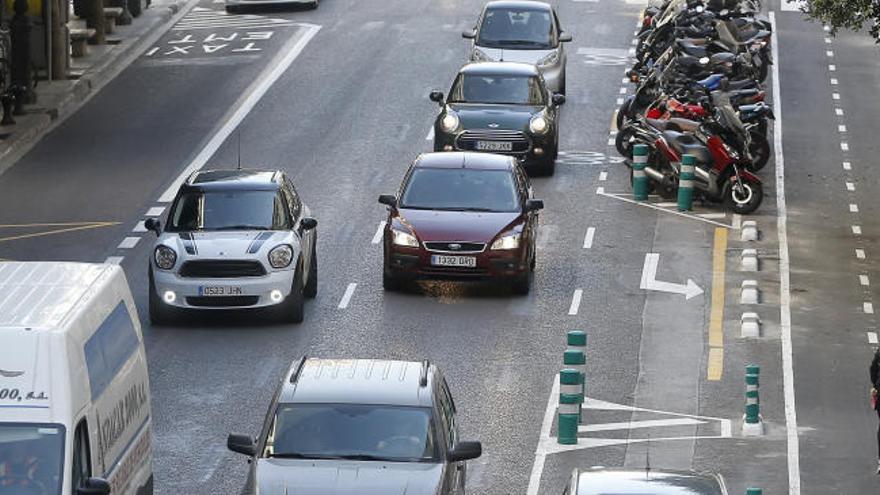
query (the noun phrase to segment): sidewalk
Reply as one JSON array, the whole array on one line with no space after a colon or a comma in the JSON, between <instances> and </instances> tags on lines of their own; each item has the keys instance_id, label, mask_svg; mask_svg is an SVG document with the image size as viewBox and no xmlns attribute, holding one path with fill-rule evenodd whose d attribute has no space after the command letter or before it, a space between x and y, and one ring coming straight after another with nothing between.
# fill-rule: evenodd
<instances>
[{"instance_id":1,"label":"sidewalk","mask_svg":"<svg viewBox=\"0 0 880 495\"><path fill-rule=\"evenodd\" d=\"M0 174L17 162L37 142L58 123L74 112L102 87L136 59L142 52L164 34L170 26L189 10L199 0L156 0L138 17L134 18L130 25L116 27L113 33L107 36L108 43L103 45L89 45L87 56L70 59L69 79L58 81L38 81L35 90L37 97L36 103L25 107L25 115L14 116L16 124L7 126L0 126Z\"/></svg>"}]
</instances>

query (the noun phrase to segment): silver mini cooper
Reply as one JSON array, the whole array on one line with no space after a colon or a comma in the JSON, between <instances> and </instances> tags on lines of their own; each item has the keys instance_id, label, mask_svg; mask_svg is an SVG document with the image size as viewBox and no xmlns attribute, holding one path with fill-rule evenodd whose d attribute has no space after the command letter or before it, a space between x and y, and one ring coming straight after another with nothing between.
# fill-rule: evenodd
<instances>
[{"instance_id":1,"label":"silver mini cooper","mask_svg":"<svg viewBox=\"0 0 880 495\"><path fill-rule=\"evenodd\" d=\"M145 220L145 227L156 232L158 237L151 252L149 267L149 311L151 322L158 325L167 324L181 309L235 309L271 307L285 321L298 323L303 320L304 298L317 295L316 222L290 182L281 171L247 170L211 170L196 172L182 185L170 208L164 228L157 219Z\"/></svg>"}]
</instances>

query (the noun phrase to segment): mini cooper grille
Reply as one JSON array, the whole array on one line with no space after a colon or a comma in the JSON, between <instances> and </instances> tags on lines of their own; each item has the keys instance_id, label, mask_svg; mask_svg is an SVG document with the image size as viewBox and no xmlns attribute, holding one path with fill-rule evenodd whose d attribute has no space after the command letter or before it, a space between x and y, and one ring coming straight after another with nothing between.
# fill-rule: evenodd
<instances>
[{"instance_id":1,"label":"mini cooper grille","mask_svg":"<svg viewBox=\"0 0 880 495\"><path fill-rule=\"evenodd\" d=\"M259 300L259 296L229 296L225 297L211 296L191 296L186 298L187 303L191 306L200 307L244 307L256 305Z\"/></svg>"},{"instance_id":2,"label":"mini cooper grille","mask_svg":"<svg viewBox=\"0 0 880 495\"><path fill-rule=\"evenodd\" d=\"M481 252L485 249L486 243L466 242L425 242L426 249L433 251L437 251L457 253Z\"/></svg>"},{"instance_id":3,"label":"mini cooper grille","mask_svg":"<svg viewBox=\"0 0 880 495\"><path fill-rule=\"evenodd\" d=\"M192 278L231 278L264 276L266 272L263 266L260 262L251 260L192 260L184 263L179 272L181 277Z\"/></svg>"},{"instance_id":4,"label":"mini cooper grille","mask_svg":"<svg viewBox=\"0 0 880 495\"><path fill-rule=\"evenodd\" d=\"M512 147L511 152L500 152L503 153L522 154L528 152L530 146L530 142L526 135L521 131L501 130L465 130L458 138L457 143L457 147L462 150L477 150L477 141L510 142Z\"/></svg>"}]
</instances>

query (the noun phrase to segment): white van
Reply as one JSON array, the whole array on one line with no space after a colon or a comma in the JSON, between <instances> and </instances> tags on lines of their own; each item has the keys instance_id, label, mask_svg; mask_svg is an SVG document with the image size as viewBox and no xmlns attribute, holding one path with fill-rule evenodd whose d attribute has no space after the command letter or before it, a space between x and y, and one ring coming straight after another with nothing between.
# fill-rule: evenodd
<instances>
[{"instance_id":1,"label":"white van","mask_svg":"<svg viewBox=\"0 0 880 495\"><path fill-rule=\"evenodd\" d=\"M148 494L153 492L151 409L146 357L136 309L123 271L116 265L44 262L0 262L0 495Z\"/></svg>"}]
</instances>

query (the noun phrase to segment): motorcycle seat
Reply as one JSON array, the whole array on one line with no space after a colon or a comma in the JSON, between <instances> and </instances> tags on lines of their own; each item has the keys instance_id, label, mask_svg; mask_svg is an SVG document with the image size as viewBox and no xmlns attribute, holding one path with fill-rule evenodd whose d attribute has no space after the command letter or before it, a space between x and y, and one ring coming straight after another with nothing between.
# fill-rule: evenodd
<instances>
[{"instance_id":1,"label":"motorcycle seat","mask_svg":"<svg viewBox=\"0 0 880 495\"><path fill-rule=\"evenodd\" d=\"M682 156L686 154L694 156L698 165L709 165L712 161L711 152L691 134L685 134L673 131L664 131L663 135L667 142Z\"/></svg>"},{"instance_id":2,"label":"motorcycle seat","mask_svg":"<svg viewBox=\"0 0 880 495\"><path fill-rule=\"evenodd\" d=\"M736 90L743 89L754 88L758 87L758 83L751 79L740 79L742 80L728 81L728 88L731 90Z\"/></svg>"}]
</instances>

